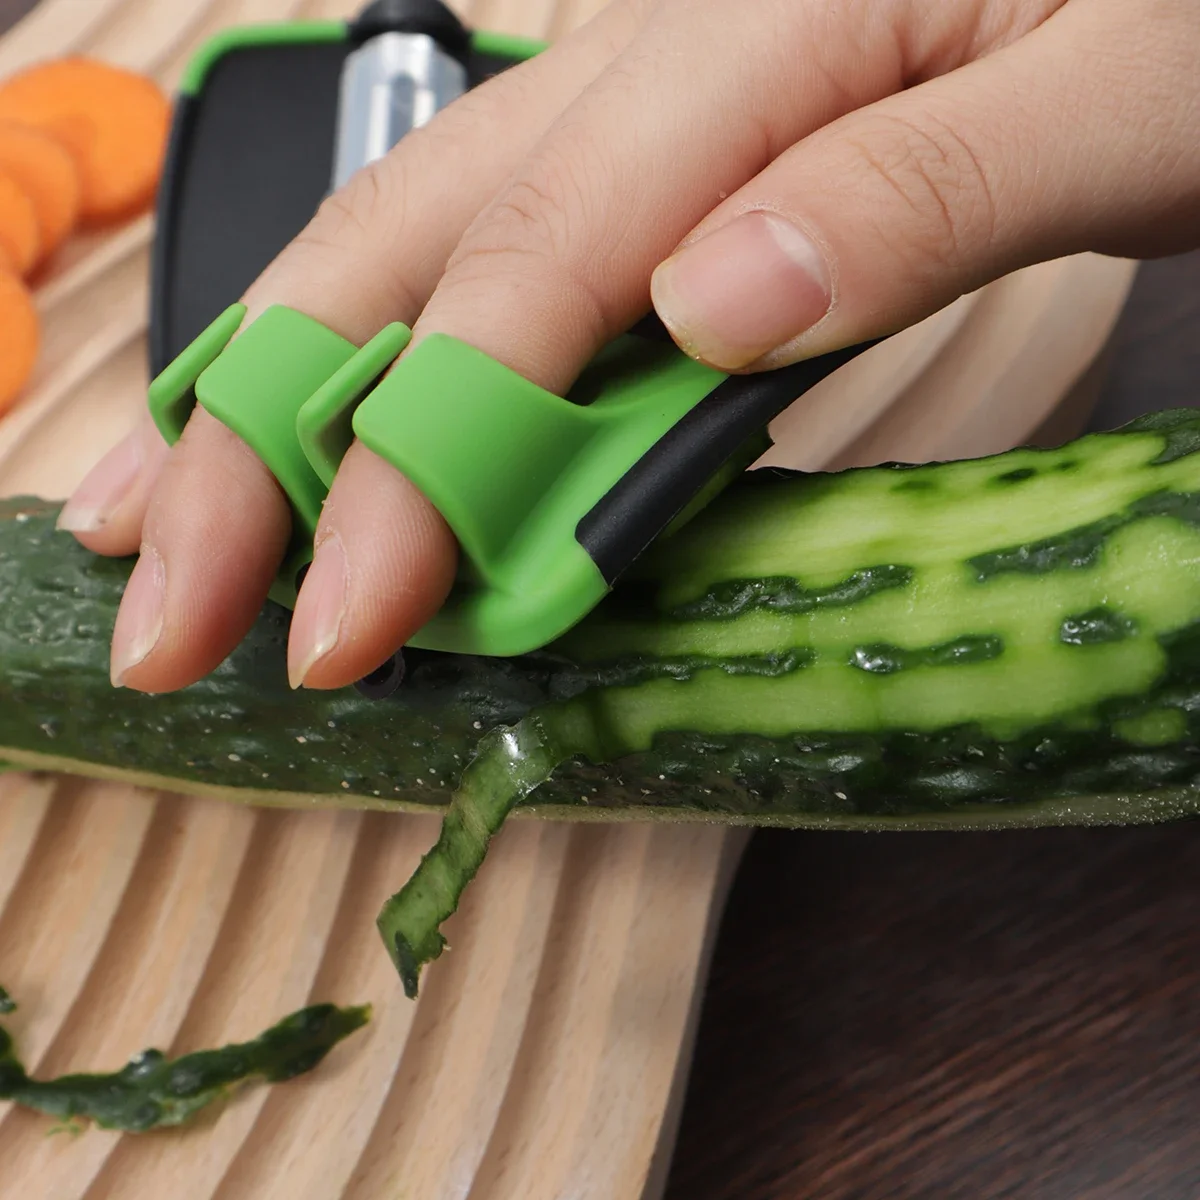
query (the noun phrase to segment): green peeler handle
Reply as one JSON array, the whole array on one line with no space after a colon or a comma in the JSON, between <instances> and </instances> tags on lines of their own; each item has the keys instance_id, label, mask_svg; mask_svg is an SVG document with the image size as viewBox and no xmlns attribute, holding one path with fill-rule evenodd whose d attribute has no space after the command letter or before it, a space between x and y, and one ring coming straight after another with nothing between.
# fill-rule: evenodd
<instances>
[{"instance_id":1,"label":"green peeler handle","mask_svg":"<svg viewBox=\"0 0 1200 1200\"><path fill-rule=\"evenodd\" d=\"M197 403L246 441L276 478L293 507L293 543L272 590L272 599L294 606L298 573L311 558L313 538L324 497L354 436L410 478L443 514L463 549L458 583L444 608L410 643L425 648L498 655L520 654L549 642L581 618L609 590L609 582L574 536L576 524L648 447L723 377L668 347L633 338L599 356L571 393L584 405L549 393L465 343L442 335L430 336L385 375L412 335L405 325L390 325L360 350L310 318L282 306L272 306L238 335L247 310L236 304L213 323L150 385L150 411L168 443L176 442Z\"/></svg>"},{"instance_id":2,"label":"green peeler handle","mask_svg":"<svg viewBox=\"0 0 1200 1200\"><path fill-rule=\"evenodd\" d=\"M690 360L667 338L625 335L596 356L565 398L548 392L461 340L434 333L388 368L412 338L405 325L390 325L360 350L308 317L277 306L268 310L235 338L246 311L235 305L152 384L150 403L160 429L173 442L196 402L232 429L260 456L290 499L295 514L293 547L271 595L287 606L295 602L296 573L308 559L321 505L345 451L355 437L412 481L443 515L462 548L457 582L442 609L409 642L433 650L508 656L535 651L564 633L600 602L616 578L649 543L688 517L765 448L767 423L799 395L867 347L860 346L757 376L729 377Z\"/></svg>"}]
</instances>

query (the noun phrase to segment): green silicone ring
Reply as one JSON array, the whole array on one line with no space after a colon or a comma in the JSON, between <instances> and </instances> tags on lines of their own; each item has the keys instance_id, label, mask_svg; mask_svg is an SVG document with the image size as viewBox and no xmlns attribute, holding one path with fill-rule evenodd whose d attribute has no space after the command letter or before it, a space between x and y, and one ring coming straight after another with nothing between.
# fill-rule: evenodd
<instances>
[{"instance_id":1,"label":"green silicone ring","mask_svg":"<svg viewBox=\"0 0 1200 1200\"><path fill-rule=\"evenodd\" d=\"M352 418L360 400L410 342L412 330L400 323L393 323L380 332L306 401L297 414L296 431L299 443L310 465L327 489L331 485L342 460L353 439Z\"/></svg>"},{"instance_id":2,"label":"green silicone ring","mask_svg":"<svg viewBox=\"0 0 1200 1200\"><path fill-rule=\"evenodd\" d=\"M166 442L172 446L179 440L196 403L195 384L199 377L219 356L240 328L247 310L244 304L235 304L222 313L151 382L149 389L149 407L152 418Z\"/></svg>"},{"instance_id":3,"label":"green silicone ring","mask_svg":"<svg viewBox=\"0 0 1200 1200\"><path fill-rule=\"evenodd\" d=\"M336 400L344 406L351 386L356 397L386 366L383 354L406 344L411 333L402 325L389 326L362 353L350 342L303 314L282 306L272 306L235 338L247 310L239 303L225 312L152 383L150 390L151 415L169 443L177 441L196 403L239 436L262 460L288 498L293 512L293 535L288 554L270 594L272 598L289 607L295 604L297 573L312 556L312 542L329 484L311 464L297 432L300 410L315 393L326 395L326 408L337 416ZM370 378L361 378L365 368L376 367ZM344 371L348 364L358 363L358 370Z\"/></svg>"},{"instance_id":4,"label":"green silicone ring","mask_svg":"<svg viewBox=\"0 0 1200 1200\"><path fill-rule=\"evenodd\" d=\"M340 369L358 352L353 344L312 319L284 306L271 306L229 345L197 379L195 389L198 403L247 443L264 462L291 502L298 518L296 535L311 543L327 489L313 470L296 437L296 419L300 409L316 389Z\"/></svg>"},{"instance_id":5,"label":"green silicone ring","mask_svg":"<svg viewBox=\"0 0 1200 1200\"><path fill-rule=\"evenodd\" d=\"M462 551L457 585L442 609L409 641L415 647L464 653L514 656L536 649L564 633L605 596L609 585L575 535L578 522L642 456L665 433L724 377L670 348L624 338L594 359L566 400L543 389L471 346L446 335L432 334L410 351L357 408L352 428L359 440L405 475L436 507L457 537Z\"/></svg>"}]
</instances>

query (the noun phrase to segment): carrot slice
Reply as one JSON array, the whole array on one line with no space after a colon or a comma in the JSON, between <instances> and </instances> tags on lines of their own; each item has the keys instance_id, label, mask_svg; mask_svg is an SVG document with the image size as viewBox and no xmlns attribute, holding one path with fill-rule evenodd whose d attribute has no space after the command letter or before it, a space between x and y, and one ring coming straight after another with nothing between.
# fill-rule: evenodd
<instances>
[{"instance_id":1,"label":"carrot slice","mask_svg":"<svg viewBox=\"0 0 1200 1200\"><path fill-rule=\"evenodd\" d=\"M26 275L37 262L40 254L40 239L36 212L33 202L21 186L9 175L0 171L0 264L20 275Z\"/></svg>"},{"instance_id":2,"label":"carrot slice","mask_svg":"<svg viewBox=\"0 0 1200 1200\"><path fill-rule=\"evenodd\" d=\"M58 139L75 156L82 182L82 217L88 223L101 223L128 216L148 206L154 196L163 161L171 116L170 102L153 81L141 75L85 57L72 56L35 64L0 84L0 119L36 128Z\"/></svg>"},{"instance_id":3,"label":"carrot slice","mask_svg":"<svg viewBox=\"0 0 1200 1200\"><path fill-rule=\"evenodd\" d=\"M78 169L72 156L60 142L37 130L10 123L0 123L0 171L8 175L22 188L33 203L39 228L42 258L48 258L68 238L78 222L81 204L81 186Z\"/></svg>"},{"instance_id":4,"label":"carrot slice","mask_svg":"<svg viewBox=\"0 0 1200 1200\"><path fill-rule=\"evenodd\" d=\"M40 323L32 295L21 279L15 274L0 272L0 415L8 410L19 397L32 372L38 354L40 339Z\"/></svg>"}]
</instances>

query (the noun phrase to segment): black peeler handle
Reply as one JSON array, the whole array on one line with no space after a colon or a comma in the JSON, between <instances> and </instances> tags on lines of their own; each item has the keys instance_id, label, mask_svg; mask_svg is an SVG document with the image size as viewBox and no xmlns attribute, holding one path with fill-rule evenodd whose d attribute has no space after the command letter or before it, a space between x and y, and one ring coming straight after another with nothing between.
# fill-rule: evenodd
<instances>
[{"instance_id":1,"label":"black peeler handle","mask_svg":"<svg viewBox=\"0 0 1200 1200\"><path fill-rule=\"evenodd\" d=\"M751 375L730 376L699 401L691 411L654 444L578 523L575 536L611 585L722 471L745 455L747 445L753 448L768 424L799 397L882 339L875 339L785 367ZM651 316L634 328L633 332L657 340L671 340L657 319Z\"/></svg>"}]
</instances>

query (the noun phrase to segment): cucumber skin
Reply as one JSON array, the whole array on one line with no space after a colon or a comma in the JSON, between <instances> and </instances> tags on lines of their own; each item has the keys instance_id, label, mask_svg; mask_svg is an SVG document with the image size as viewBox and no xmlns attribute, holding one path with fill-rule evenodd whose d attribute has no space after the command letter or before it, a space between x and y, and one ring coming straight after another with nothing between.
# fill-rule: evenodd
<instances>
[{"instance_id":1,"label":"cucumber skin","mask_svg":"<svg viewBox=\"0 0 1200 1200\"><path fill-rule=\"evenodd\" d=\"M1091 467L1115 452L1137 463L1113 475L1121 501L1099 521L1068 522L1050 549L1034 538L1000 570L1074 580L1104 567L1105 540L1139 520L1190 536L1199 520L1188 497L1200 490L1200 416L1184 411L1145 419L1115 434L1093 435L1058 451L1018 451L975 463L790 478L761 473L739 484L657 553L594 616L547 653L507 661L410 651L406 684L393 700L375 704L354 693L291 692L284 669L288 614L270 605L248 638L213 675L181 693L152 697L110 688L107 638L131 564L94 557L52 526L58 507L36 499L0 502L0 760L261 803L414 809L442 808L483 731L536 710L557 715L565 743L584 751L524 802L530 813L586 819L656 818L799 826L924 827L1137 821L1174 818L1200 808L1200 626L1190 622L1154 635L1163 661L1150 683L1128 688L1114 675L1110 694L1058 719L1005 730L967 719L937 728L866 728L767 735L734 728L657 728L648 744L621 724L635 707L653 724L654 696L699 697L696 709L720 727L722 687L779 688L765 656L637 653L637 645L690 638L745 640L746 616L680 618L704 598L680 596L689 576L710 575L717 548L772 489L783 489L787 512L850 500L865 487L909 496L973 470L996 489L995 505L1014 504L1026 480L1074 461L1055 481L1066 515ZM1072 626L1070 654L1093 653L1086 640L1100 630L1099 643L1151 637L1106 619ZM931 666L925 649L905 652L941 689L952 671L1004 671L1004 656L963 666ZM625 639L634 648L615 664L601 658ZM1144 499L1164 494L1184 500L1145 509ZM729 578L717 575L708 591L729 595ZM963 609L960 635L974 635L970 608ZM982 544L972 562L993 556L1004 547ZM879 598L850 596L845 614ZM964 694L985 696L995 673ZM877 566L867 547L858 557L859 569ZM784 674L803 683L806 660ZM1028 519L1043 522L1045 504L1037 503ZM1200 584L1199 553L1188 577ZM1147 482L1128 489L1135 468Z\"/></svg>"}]
</instances>

